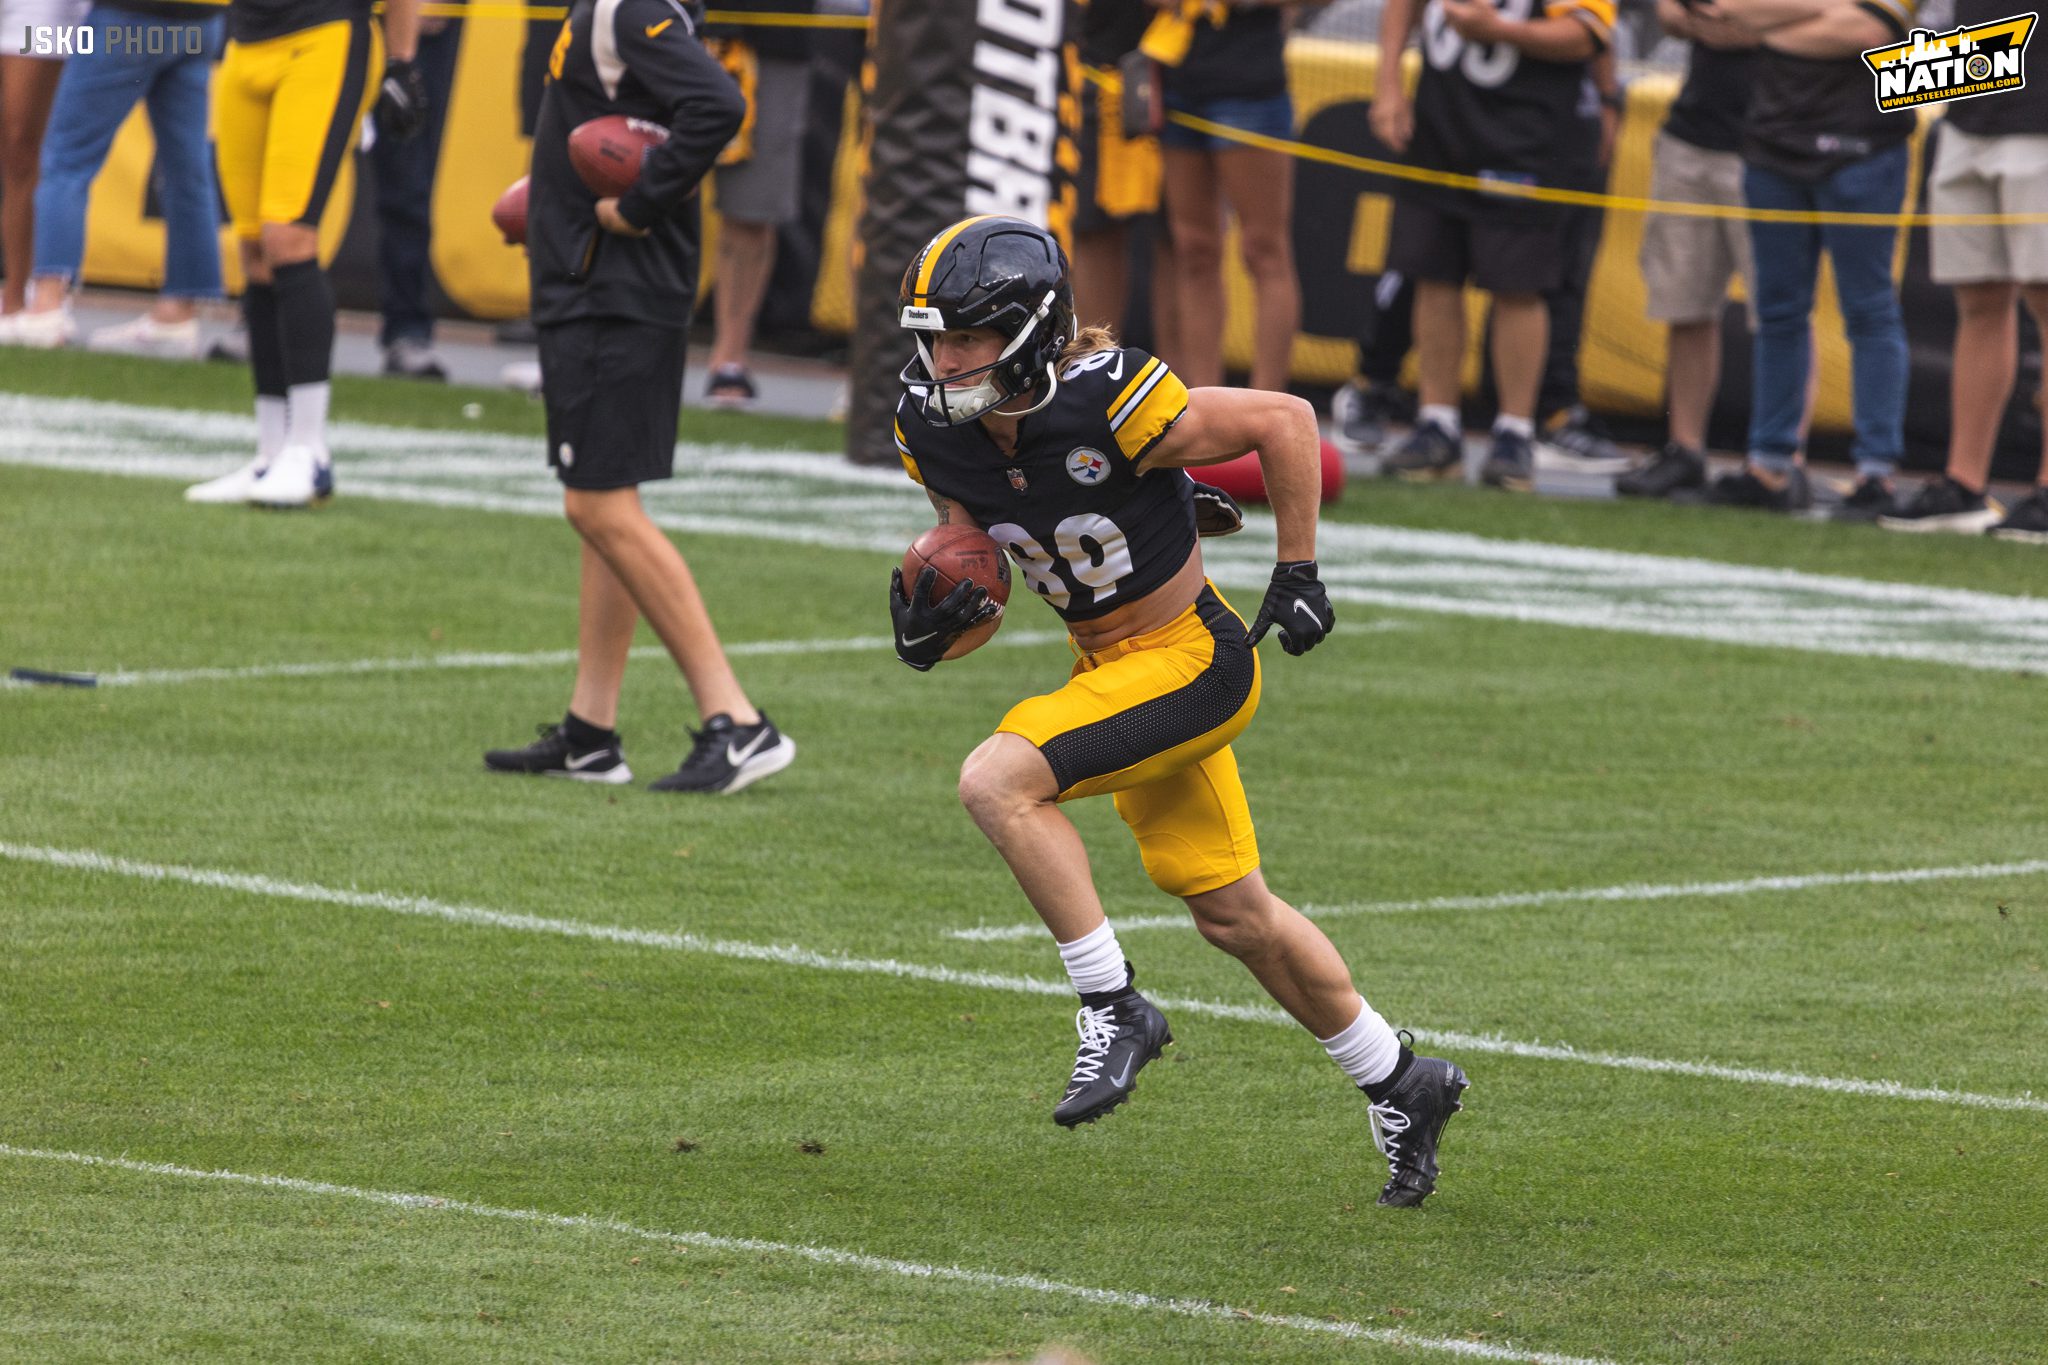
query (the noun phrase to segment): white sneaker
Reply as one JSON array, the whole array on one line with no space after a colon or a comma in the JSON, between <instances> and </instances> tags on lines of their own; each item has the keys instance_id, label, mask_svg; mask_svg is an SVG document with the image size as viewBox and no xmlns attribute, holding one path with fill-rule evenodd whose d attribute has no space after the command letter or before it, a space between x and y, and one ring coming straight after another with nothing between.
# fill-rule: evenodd
<instances>
[{"instance_id":1,"label":"white sneaker","mask_svg":"<svg viewBox=\"0 0 2048 1365\"><path fill-rule=\"evenodd\" d=\"M39 349L56 349L70 345L76 336L77 329L68 307L39 312L23 310L0 318L0 344L20 346Z\"/></svg>"},{"instance_id":2,"label":"white sneaker","mask_svg":"<svg viewBox=\"0 0 2048 1365\"><path fill-rule=\"evenodd\" d=\"M264 465L253 459L247 466L187 488L184 493L185 500L192 503L211 504L239 504L248 502L251 490L264 472Z\"/></svg>"},{"instance_id":3,"label":"white sneaker","mask_svg":"<svg viewBox=\"0 0 2048 1365\"><path fill-rule=\"evenodd\" d=\"M331 461L326 451L309 445L286 445L248 490L247 501L254 505L276 508L292 508L313 506L326 501L333 494L334 482Z\"/></svg>"},{"instance_id":4,"label":"white sneaker","mask_svg":"<svg viewBox=\"0 0 2048 1365\"><path fill-rule=\"evenodd\" d=\"M540 392L542 385L541 367L537 360L512 362L504 366L501 372L501 383L506 387L532 394Z\"/></svg>"},{"instance_id":5,"label":"white sneaker","mask_svg":"<svg viewBox=\"0 0 2048 1365\"><path fill-rule=\"evenodd\" d=\"M89 337L88 350L134 354L196 360L200 353L200 330L196 317L175 323L161 322L149 313L145 313L128 322L99 328Z\"/></svg>"}]
</instances>

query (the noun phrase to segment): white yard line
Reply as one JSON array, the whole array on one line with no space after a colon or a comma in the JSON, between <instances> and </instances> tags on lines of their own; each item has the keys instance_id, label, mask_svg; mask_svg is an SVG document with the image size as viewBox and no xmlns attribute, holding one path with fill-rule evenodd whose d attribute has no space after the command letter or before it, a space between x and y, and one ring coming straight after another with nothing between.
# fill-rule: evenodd
<instances>
[{"instance_id":1,"label":"white yard line","mask_svg":"<svg viewBox=\"0 0 2048 1365\"><path fill-rule=\"evenodd\" d=\"M1323 570L1332 599L1343 604L1992 670L2048 672L2048 600L1675 557L1356 523L1326 523L1318 530ZM896 470L857 467L831 456L683 444L673 480L646 486L649 514L666 529L894 554L929 519L923 503ZM245 417L0 393L0 463L189 481L216 474L246 459L254 424ZM343 496L559 518L560 489L542 465L536 438L339 423L331 431ZM1203 546L1210 574L1227 589L1251 598L1270 574L1274 535L1271 517L1254 512L1243 535ZM243 516L239 509L179 509L194 518Z\"/></svg>"},{"instance_id":2,"label":"white yard line","mask_svg":"<svg viewBox=\"0 0 2048 1365\"><path fill-rule=\"evenodd\" d=\"M119 670L96 674L98 687L117 687L453 670L520 668L573 664L578 654L572 649L520 653L474 652L405 657L363 658L354 660L177 669ZM724 652L733 657L779 656L845 652L887 652L893 647L890 637L870 636L833 639L795 639L728 643ZM1066 639L1063 632L1015 630L995 636L989 643L1011 647L1040 645ZM662 646L641 646L630 651L634 659L667 658ZM24 690L37 685L0 677L0 690Z\"/></svg>"},{"instance_id":3,"label":"white yard line","mask_svg":"<svg viewBox=\"0 0 2048 1365\"><path fill-rule=\"evenodd\" d=\"M1068 982L883 959L860 958L788 944L767 944L549 918L437 901L429 898L341 889L247 874L136 861L88 850L70 850L0 842L0 859L155 881L171 881L254 895L440 919L446 922L822 970L881 975L971 988L1072 999ZM2048 1098L1995 1095L1701 1062L1583 1051L1568 1046L1419 1027L1415 1029L1450 1052L1477 1052L1860 1096L1939 1103L1985 1109L2048 1114ZM1160 996L1154 999L1163 1009L1218 1018L1299 1027L1284 1013L1270 1004L1245 1004Z\"/></svg>"},{"instance_id":4,"label":"white yard line","mask_svg":"<svg viewBox=\"0 0 2048 1365\"><path fill-rule=\"evenodd\" d=\"M495 1206L424 1194L392 1192L277 1175L199 1169L172 1164L0 1144L0 1157L50 1161L144 1175L223 1183L306 1195L347 1199L421 1212L459 1214L581 1232L596 1232L659 1245L774 1258L793 1258L824 1266L922 1282L946 1282L989 1291L1026 1293L1074 1301L1090 1306L1160 1313L1229 1324L1239 1323L1488 1360L1534 1362L1538 1365L1611 1365L1602 1359L1539 1352L1459 1338L1427 1337L1346 1320L1254 1312L1215 1301L1078 1285L1030 1275L1015 1275L885 1257L804 1243L792 1243L691 1231L647 1229L615 1218Z\"/></svg>"},{"instance_id":5,"label":"white yard line","mask_svg":"<svg viewBox=\"0 0 2048 1365\"><path fill-rule=\"evenodd\" d=\"M1771 876L1732 880L1657 884L1637 883L1537 891L1323 905L1305 904L1297 908L1312 918L1325 919L1367 914L1510 909L1585 902L1633 903L1669 899L1723 897L1841 886L1900 884L2035 875L2048 871L2048 858L2013 862L1854 872ZM1041 923L1031 922L948 931L947 937L971 941L1002 941L1040 938L1046 933ZM1163 928L1192 928L1192 921L1186 913L1118 918L1112 922L1118 932Z\"/></svg>"}]
</instances>

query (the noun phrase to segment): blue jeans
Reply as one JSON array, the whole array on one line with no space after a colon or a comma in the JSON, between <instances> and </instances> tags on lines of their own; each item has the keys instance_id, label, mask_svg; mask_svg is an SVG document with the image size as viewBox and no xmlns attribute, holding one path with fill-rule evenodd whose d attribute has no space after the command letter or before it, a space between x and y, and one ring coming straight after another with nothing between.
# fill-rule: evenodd
<instances>
[{"instance_id":1,"label":"blue jeans","mask_svg":"<svg viewBox=\"0 0 2048 1365\"><path fill-rule=\"evenodd\" d=\"M216 15L192 24L96 7L85 20L96 31L94 55L65 62L41 152L40 181L35 196L34 276L76 280L83 259L89 190L120 127L138 100L144 101L157 144L152 179L166 229L165 296L214 299L223 293L216 178L208 135L208 89L213 61L222 51L225 18ZM195 55L185 43L165 42L159 56L131 51L135 43L111 44L108 30L151 26L201 29L203 50Z\"/></svg>"},{"instance_id":2,"label":"blue jeans","mask_svg":"<svg viewBox=\"0 0 2048 1365\"><path fill-rule=\"evenodd\" d=\"M1840 307L1852 353L1853 456L1860 474L1888 478L1903 454L1903 425L1909 366L1907 340L1892 271L1897 228L1752 222L1749 226L1753 250L1757 333L1753 349L1753 402L1748 445L1751 462L1779 473L1791 468L1798 448L1810 364L1810 322L1821 250L1826 250L1833 264ZM1902 208L1909 150L1901 144L1854 163L1816 182L1800 181L1752 164L1745 167L1744 196L1750 208L1896 213Z\"/></svg>"}]
</instances>

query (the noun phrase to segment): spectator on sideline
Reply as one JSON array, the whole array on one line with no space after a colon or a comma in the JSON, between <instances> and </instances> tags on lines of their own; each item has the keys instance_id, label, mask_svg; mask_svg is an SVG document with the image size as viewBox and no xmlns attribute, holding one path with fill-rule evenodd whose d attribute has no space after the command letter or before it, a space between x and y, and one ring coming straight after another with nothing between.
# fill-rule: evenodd
<instances>
[{"instance_id":1,"label":"spectator on sideline","mask_svg":"<svg viewBox=\"0 0 2048 1365\"><path fill-rule=\"evenodd\" d=\"M4 257L5 275L0 284L0 315L16 314L25 307L34 246L34 200L40 165L40 150L64 64L62 56L23 55L33 46L29 39L30 28L78 25L88 12L89 0L0 0L0 257Z\"/></svg>"},{"instance_id":2,"label":"spectator on sideline","mask_svg":"<svg viewBox=\"0 0 2048 1365\"><path fill-rule=\"evenodd\" d=\"M1467 280L1493 295L1492 356L1499 409L1482 478L1491 485L1526 489L1533 485L1536 408L1551 328L1544 296L1564 280L1566 248L1562 216L1549 204L1456 189L1404 185L1395 204L1386 264L1417 281L1414 329L1420 358L1421 404L1415 429L1382 465L1387 473L1418 480L1462 476L1463 452L1458 404L1465 343L1464 286ZM1430 0L1421 78L1412 105L1390 55L1378 80L1371 116L1374 133L1386 146L1422 167L1522 185L1556 184L1570 169L1558 152L1577 134L1578 108L1588 64L1606 47L1614 15L1612 0L1553 0L1541 18L1509 19L1488 0ZM1401 53L1423 8L1414 0L1388 0L1381 17L1380 51Z\"/></svg>"},{"instance_id":3,"label":"spectator on sideline","mask_svg":"<svg viewBox=\"0 0 2048 1365\"><path fill-rule=\"evenodd\" d=\"M144 101L156 147L153 178L165 230L164 284L155 305L129 322L101 328L89 339L91 348L196 359L200 345L197 303L223 294L217 190L207 128L212 63L221 52L225 22L218 5L174 0L98 0L84 22L95 32L93 56L65 64L42 148L40 182L36 188L34 280L27 308L0 323L0 341L44 347L70 345L77 332L69 307L69 293L79 280L85 249L89 191L134 103ZM115 28L171 29L157 45L109 42Z\"/></svg>"},{"instance_id":4,"label":"spectator on sideline","mask_svg":"<svg viewBox=\"0 0 2048 1365\"><path fill-rule=\"evenodd\" d=\"M1989 528L1997 536L2048 544L2048 365L2040 392L2044 446L2035 489L2000 520L2001 507L1987 495L1993 449L2019 360L2015 302L2024 301L2040 338L2048 339L2048 222L1996 226L1931 227L1931 277L1955 289L1958 320L1951 367L1950 440L1945 473L1880 524L1894 530L1975 532ZM2020 89L1947 104L1929 180L1930 209L1934 214L2048 214L2048 80L2037 73ZM1970 26L2008 17L2007 0L1957 0L1955 22Z\"/></svg>"},{"instance_id":5,"label":"spectator on sideline","mask_svg":"<svg viewBox=\"0 0 2048 1365\"><path fill-rule=\"evenodd\" d=\"M714 205L719 217L713 284L714 338L705 398L717 407L746 408L758 395L748 364L755 327L775 261L779 227L798 218L802 146L811 80L809 32L800 27L757 24L707 24L711 49L735 80L749 107L741 130L721 156L714 177ZM812 6L790 0L723 0L719 8L742 13L809 14Z\"/></svg>"},{"instance_id":6,"label":"spectator on sideline","mask_svg":"<svg viewBox=\"0 0 2048 1365\"><path fill-rule=\"evenodd\" d=\"M1396 270L1384 267L1377 277L1365 308L1361 309L1355 341L1357 361L1354 377L1336 390L1331 401L1331 417L1336 426L1335 442L1354 453L1376 450L1389 438L1388 427L1410 425L1415 419L1415 398L1400 385L1400 371L1413 342L1414 281Z\"/></svg>"},{"instance_id":7,"label":"spectator on sideline","mask_svg":"<svg viewBox=\"0 0 2048 1365\"><path fill-rule=\"evenodd\" d=\"M379 117L370 155L378 229L380 333L384 374L445 382L446 369L432 348L434 312L431 296L431 224L433 188L462 33L460 18L426 17L421 20L416 63L427 94L426 117L415 137L394 136Z\"/></svg>"},{"instance_id":8,"label":"spectator on sideline","mask_svg":"<svg viewBox=\"0 0 2048 1365\"><path fill-rule=\"evenodd\" d=\"M1160 10L1144 35L1141 50L1162 65L1163 104L1169 117L1161 133L1166 207L1176 264L1178 351L1167 358L1190 387L1214 386L1223 382L1222 342L1225 320L1223 209L1227 205L1238 221L1241 257L1252 282L1254 301L1252 387L1285 391L1302 310L1291 241L1294 166L1289 154L1240 143L1174 122L1174 113L1273 138L1293 138L1295 129L1284 57L1287 6L1279 0L1185 0Z\"/></svg>"},{"instance_id":9,"label":"spectator on sideline","mask_svg":"<svg viewBox=\"0 0 2048 1365\"><path fill-rule=\"evenodd\" d=\"M1157 129L1142 130L1128 114L1126 101L1145 100L1150 85L1149 62L1136 48L1155 11L1145 0L1090 0L1079 45L1083 74L1077 91L1081 105L1080 168L1075 178L1078 198L1070 263L1078 316L1084 325L1104 324L1122 336L1133 332L1125 316L1131 297L1129 269L1134 238L1149 239L1151 275L1147 291L1153 311L1150 347L1155 353L1175 353L1180 349L1172 328L1176 290L1169 242L1160 213L1162 165ZM1128 67L1136 80L1126 86Z\"/></svg>"},{"instance_id":10,"label":"spectator on sideline","mask_svg":"<svg viewBox=\"0 0 2048 1365\"><path fill-rule=\"evenodd\" d=\"M1753 354L1752 408L1746 464L1709 487L1710 502L1792 512L1812 506L1811 492L1800 454L1800 433L1813 357L1810 325L1820 253L1829 253L1852 354L1853 453L1859 480L1837 513L1845 519L1874 519L1893 509L1892 474L1903 451L1908 351L1899 301L1891 272L1897 228L1752 221L1750 228L1758 325ZM1915 18L1918 0L1719 0L1718 9L1761 36L1742 148L1745 201L1751 208L1800 211L1897 213L1904 200L1914 113L1880 111L1861 51L1903 39Z\"/></svg>"}]
</instances>

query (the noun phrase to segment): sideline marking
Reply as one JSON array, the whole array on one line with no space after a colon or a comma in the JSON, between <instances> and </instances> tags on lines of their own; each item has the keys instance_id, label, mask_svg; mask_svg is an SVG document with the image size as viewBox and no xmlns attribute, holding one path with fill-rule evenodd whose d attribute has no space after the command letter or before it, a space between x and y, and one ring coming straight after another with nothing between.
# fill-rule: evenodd
<instances>
[{"instance_id":1,"label":"sideline marking","mask_svg":"<svg viewBox=\"0 0 2048 1365\"><path fill-rule=\"evenodd\" d=\"M1531 1351L1456 1338L1424 1337L1344 1320L1252 1312L1214 1301L1085 1286L1033 1276L1003 1274L948 1265L914 1262L815 1245L726 1236L697 1231L667 1232L595 1215L569 1215L494 1206L422 1194L391 1192L277 1175L199 1169L171 1164L0 1144L0 1156L64 1162L87 1167L218 1182L311 1195L340 1197L413 1210L456 1213L562 1229L608 1233L634 1239L717 1251L800 1258L817 1264L926 1281L947 1281L983 1289L1021 1291L1109 1307L1153 1311L1218 1322L1238 1322L1490 1360L1535 1362L1539 1365L1612 1365L1601 1359Z\"/></svg>"},{"instance_id":2,"label":"sideline marking","mask_svg":"<svg viewBox=\"0 0 2048 1365\"><path fill-rule=\"evenodd\" d=\"M251 894L405 914L465 924L824 970L880 975L1007 992L1073 999L1071 983L885 959L859 958L787 944L767 944L549 918L436 901L429 898L340 889L249 874L136 861L99 853L0 842L0 858L154 881L172 881ZM2048 1099L1984 1094L1878 1081L1578 1050L1569 1046L1421 1027L1417 1030L1446 1048L1621 1069L1884 1098L1932 1102L1985 1109L2048 1114ZM1154 999L1163 1008L1224 1019L1300 1027L1276 1006L1160 996Z\"/></svg>"},{"instance_id":3,"label":"sideline marking","mask_svg":"<svg viewBox=\"0 0 2048 1365\"><path fill-rule=\"evenodd\" d=\"M1770 876L1738 880L1662 884L1628 883L1608 886L1470 896L1456 896L1325 905L1305 904L1297 908L1311 919L1326 919L1365 914L1390 914L1423 911L1484 910L1533 907L1578 902L1639 902L1665 899L1740 895L1847 885L1899 884L2030 875L2048 872L2048 858L2015 862L1861 872ZM1037 938L1046 932L1040 923L1020 923L948 931L946 937L971 941L999 941ZM1183 912L1112 920L1117 932L1159 928L1192 928L1192 919Z\"/></svg>"}]
</instances>

